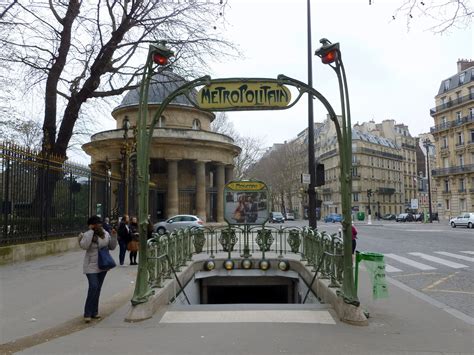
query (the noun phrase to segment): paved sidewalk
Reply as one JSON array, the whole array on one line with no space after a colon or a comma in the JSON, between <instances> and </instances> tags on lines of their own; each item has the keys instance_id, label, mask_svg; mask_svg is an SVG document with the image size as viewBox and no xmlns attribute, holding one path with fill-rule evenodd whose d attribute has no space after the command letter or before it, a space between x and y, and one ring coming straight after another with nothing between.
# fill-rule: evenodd
<instances>
[{"instance_id":1,"label":"paved sidewalk","mask_svg":"<svg viewBox=\"0 0 474 355\"><path fill-rule=\"evenodd\" d=\"M370 325L366 327L357 327L338 322L333 311L328 310L335 322L291 323L280 322L206 323L195 319L194 323L174 323L168 319L176 319L176 311L186 311L186 307L169 306L163 309L151 319L143 322L130 324L123 321L129 306L127 301L103 320L58 338L24 349L20 354L141 354L148 353L169 354L318 354L474 354L474 327L461 319L454 317L443 309L415 296L408 290L389 284L390 299L372 301L367 276L362 272L360 290L361 301L370 313ZM81 261L81 253L71 253L71 255L58 256L56 262L44 260L1 268L2 278L1 320L2 324L2 338L10 339L37 331L50 325L60 324L69 317L81 315L86 284L78 267L67 267L70 263L63 260ZM103 300L120 291L123 285L132 282L134 269L128 267L115 269L106 280ZM19 299L14 299L9 291L4 298L5 276L9 287L19 287ZM20 312L18 308L28 298L31 304ZM244 305L235 307L236 311L254 307ZM63 266L60 275L53 265ZM28 322L34 314L38 317L36 322ZM57 271L51 274L44 272L52 269ZM16 281L11 279L14 272ZM209 315L215 317L216 312Z\"/></svg>"}]
</instances>

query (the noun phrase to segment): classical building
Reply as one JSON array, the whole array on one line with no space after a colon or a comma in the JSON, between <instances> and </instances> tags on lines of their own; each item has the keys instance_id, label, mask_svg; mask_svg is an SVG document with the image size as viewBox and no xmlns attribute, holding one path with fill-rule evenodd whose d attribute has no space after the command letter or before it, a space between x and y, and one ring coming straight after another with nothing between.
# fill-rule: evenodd
<instances>
[{"instance_id":1,"label":"classical building","mask_svg":"<svg viewBox=\"0 0 474 355\"><path fill-rule=\"evenodd\" d=\"M233 179L233 160L240 152L240 148L235 145L233 139L225 135L211 132L211 123L215 117L213 113L200 110L193 106L185 96L179 96L167 107L154 130L150 153L150 165L149 210L153 220L163 219L178 214L194 214L208 221L223 222L223 190L225 183ZM134 134L139 108L139 88L128 92L120 104L111 113L116 122L116 129L97 133L91 137L91 141L83 146L84 151L91 156L91 169L110 177L109 182L112 191L109 211L104 211L104 216L128 212L133 215L137 213L136 206L135 157L133 150ZM168 94L185 83L184 79L169 70L155 75L149 89L149 121ZM93 198L97 191L92 191ZM96 200L100 200L100 196L96 196Z\"/></svg>"},{"instance_id":2,"label":"classical building","mask_svg":"<svg viewBox=\"0 0 474 355\"><path fill-rule=\"evenodd\" d=\"M402 152L402 147L392 140L381 136L365 132L360 129L352 128L352 161L353 167L352 171L353 187L352 203L354 215L360 211L367 215L369 210L369 197L367 192L371 189L370 206L372 216L390 213L397 214L405 210L404 201L404 156ZM323 123L315 123L315 155L317 163L324 163L325 173L325 185L317 188L318 214L322 217L330 213L341 213L339 152L334 123L328 119ZM301 148L301 157L300 165L301 172L307 172L307 130L303 130L291 143L298 144ZM301 193L301 209L307 209L307 193ZM308 186L302 186L304 190Z\"/></svg>"},{"instance_id":3,"label":"classical building","mask_svg":"<svg viewBox=\"0 0 474 355\"><path fill-rule=\"evenodd\" d=\"M401 169L403 179L403 183L400 187L401 199L403 206L403 211L411 209L412 205L412 200L416 200L418 195L417 182L417 163L416 156L417 142L416 137L412 137L410 133L407 125L402 124L398 124L393 120L389 119L377 124L372 121L354 125L354 128L365 133L385 138L392 142L394 142L399 149L398 154L403 157Z\"/></svg>"},{"instance_id":4,"label":"classical building","mask_svg":"<svg viewBox=\"0 0 474 355\"><path fill-rule=\"evenodd\" d=\"M448 218L462 212L474 210L474 61L468 60L458 60L457 65L457 73L442 81L435 99L436 107L429 111L436 125L430 129L435 140L437 163L432 175L436 183L438 193L437 200L437 210L442 217Z\"/></svg>"}]
</instances>

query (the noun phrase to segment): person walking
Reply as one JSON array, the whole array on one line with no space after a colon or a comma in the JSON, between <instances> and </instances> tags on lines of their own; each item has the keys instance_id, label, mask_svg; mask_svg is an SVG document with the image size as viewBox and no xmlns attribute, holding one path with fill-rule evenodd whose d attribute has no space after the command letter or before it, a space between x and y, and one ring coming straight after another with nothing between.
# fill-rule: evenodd
<instances>
[{"instance_id":1,"label":"person walking","mask_svg":"<svg viewBox=\"0 0 474 355\"><path fill-rule=\"evenodd\" d=\"M128 249L130 252L130 265L138 265L137 262L137 257L139 246L139 229L137 217L133 217L131 218L130 229L131 240L128 244Z\"/></svg>"},{"instance_id":2,"label":"person walking","mask_svg":"<svg viewBox=\"0 0 474 355\"><path fill-rule=\"evenodd\" d=\"M111 235L103 229L101 217L95 216L91 216L87 222L89 229L88 231L79 235L79 241L80 247L86 251L83 264L83 272L86 276L88 280L88 291L84 309L84 320L87 324L93 319L99 320L101 318L98 312L98 307L101 290L107 271L99 269L98 258L98 249L106 247L110 250L115 250L117 243L116 235Z\"/></svg>"},{"instance_id":3,"label":"person walking","mask_svg":"<svg viewBox=\"0 0 474 355\"><path fill-rule=\"evenodd\" d=\"M113 228L112 226L111 226L109 217L105 217L104 219L103 226L102 224L103 229L109 233L111 236Z\"/></svg>"},{"instance_id":4,"label":"person walking","mask_svg":"<svg viewBox=\"0 0 474 355\"><path fill-rule=\"evenodd\" d=\"M122 218L118 229L118 241L120 250L119 251L119 261L120 265L123 265L124 263L128 243L131 241L131 236L129 224L129 216L125 214Z\"/></svg>"}]
</instances>

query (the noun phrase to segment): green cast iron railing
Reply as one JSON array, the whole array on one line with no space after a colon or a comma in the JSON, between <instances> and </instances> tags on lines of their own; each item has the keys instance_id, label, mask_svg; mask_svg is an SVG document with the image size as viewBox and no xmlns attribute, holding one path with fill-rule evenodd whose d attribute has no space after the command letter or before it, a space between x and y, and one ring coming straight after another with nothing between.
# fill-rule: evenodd
<instances>
[{"instance_id":1,"label":"green cast iron railing","mask_svg":"<svg viewBox=\"0 0 474 355\"><path fill-rule=\"evenodd\" d=\"M181 270L194 255L203 255L207 259L213 260L218 254L227 253L227 259L251 258L253 260L263 260L270 254L272 258L282 259L289 257L305 262L310 267L312 272L316 272L319 265L319 278L330 280L329 287L339 288L342 284L344 275L343 270L343 241L340 235L336 234L331 235L324 231L314 230L307 227L302 228L294 227L266 227L234 226L230 227L208 228L191 228L181 229L162 235L155 234L148 242L148 281L151 288L159 288L163 286L166 279L171 279L174 273Z\"/></svg>"}]
</instances>

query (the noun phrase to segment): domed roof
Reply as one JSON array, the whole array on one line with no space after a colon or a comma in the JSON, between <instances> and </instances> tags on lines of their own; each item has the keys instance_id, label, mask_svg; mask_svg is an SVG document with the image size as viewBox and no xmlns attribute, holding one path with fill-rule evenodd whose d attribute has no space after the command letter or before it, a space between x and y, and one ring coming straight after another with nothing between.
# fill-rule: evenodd
<instances>
[{"instance_id":1,"label":"domed roof","mask_svg":"<svg viewBox=\"0 0 474 355\"><path fill-rule=\"evenodd\" d=\"M165 70L152 76L148 94L148 104L161 104L168 95L187 82L185 79L169 70ZM124 107L135 106L139 105L140 88L135 88L137 89L130 90L125 96L119 106L114 109L114 111ZM185 106L194 107L185 95L181 95L172 100L171 104ZM189 95L193 102L196 102L197 91L194 88Z\"/></svg>"}]
</instances>

